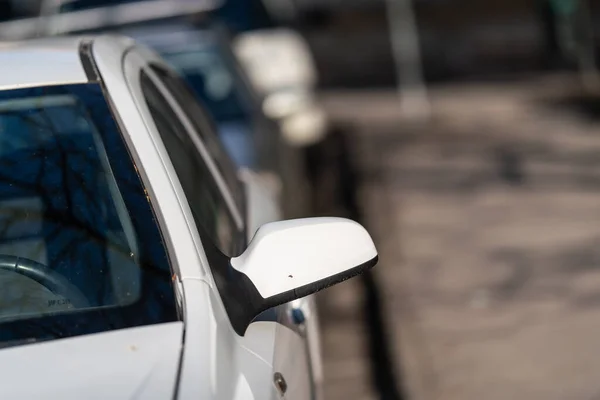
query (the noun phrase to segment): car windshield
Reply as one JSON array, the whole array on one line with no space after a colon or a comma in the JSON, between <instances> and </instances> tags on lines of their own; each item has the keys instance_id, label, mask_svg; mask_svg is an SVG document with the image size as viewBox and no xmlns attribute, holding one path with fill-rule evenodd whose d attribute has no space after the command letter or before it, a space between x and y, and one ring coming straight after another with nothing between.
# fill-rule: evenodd
<instances>
[{"instance_id":1,"label":"car windshield","mask_svg":"<svg viewBox=\"0 0 600 400\"><path fill-rule=\"evenodd\" d=\"M100 88L97 84L72 85L0 91L0 346L66 337L177 320L171 272L160 232L146 193Z\"/></svg>"}]
</instances>

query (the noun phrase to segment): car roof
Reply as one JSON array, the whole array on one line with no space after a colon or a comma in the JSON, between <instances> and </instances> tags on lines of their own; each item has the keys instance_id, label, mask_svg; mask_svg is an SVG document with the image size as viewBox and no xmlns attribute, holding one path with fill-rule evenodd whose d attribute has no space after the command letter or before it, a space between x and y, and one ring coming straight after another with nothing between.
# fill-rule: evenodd
<instances>
[{"instance_id":1,"label":"car roof","mask_svg":"<svg viewBox=\"0 0 600 400\"><path fill-rule=\"evenodd\" d=\"M68 84L85 83L90 81L83 64L85 59L82 55L81 48L82 43L96 41L100 39L112 41L115 45L113 51L122 52L132 44L131 40L123 36L113 35L95 35L93 36L71 36L44 38L23 41L5 42L0 42L0 90L41 86Z\"/></svg>"},{"instance_id":2,"label":"car roof","mask_svg":"<svg viewBox=\"0 0 600 400\"><path fill-rule=\"evenodd\" d=\"M66 37L62 38L37 39L29 41L11 42L0 42L0 90L14 88L87 82L88 78L82 65L79 49L82 38Z\"/></svg>"}]
</instances>

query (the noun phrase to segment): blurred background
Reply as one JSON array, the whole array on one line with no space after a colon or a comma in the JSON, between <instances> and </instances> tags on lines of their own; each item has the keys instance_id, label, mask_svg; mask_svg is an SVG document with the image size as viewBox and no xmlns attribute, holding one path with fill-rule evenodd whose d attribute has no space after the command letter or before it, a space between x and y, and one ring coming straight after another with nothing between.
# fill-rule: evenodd
<instances>
[{"instance_id":1,"label":"blurred background","mask_svg":"<svg viewBox=\"0 0 600 400\"><path fill-rule=\"evenodd\" d=\"M208 57L192 61L167 52L163 55L191 77L202 77L203 95L231 149L244 148L235 126L252 107L239 107L244 101L257 103L261 113L279 129L287 145L278 148L287 162L282 175L288 216L339 215L362 221L376 240L381 260L373 272L325 291L318 296L325 399L600 399L600 106L600 77L596 60L600 49L600 0L222 0L212 12L198 14L188 23L198 26L211 24L240 73ZM37 17L133 0L0 0L0 39L41 35ZM158 26L134 32L159 50ZM242 152L233 156L239 164L252 163ZM260 100L238 100L258 95ZM204 0L180 0L200 4Z\"/></svg>"}]
</instances>

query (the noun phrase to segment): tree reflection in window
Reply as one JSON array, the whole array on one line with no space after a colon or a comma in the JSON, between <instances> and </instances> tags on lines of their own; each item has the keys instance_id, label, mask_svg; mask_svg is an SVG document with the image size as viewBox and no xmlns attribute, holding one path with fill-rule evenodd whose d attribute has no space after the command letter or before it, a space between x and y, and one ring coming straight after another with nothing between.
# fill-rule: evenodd
<instances>
[{"instance_id":1,"label":"tree reflection in window","mask_svg":"<svg viewBox=\"0 0 600 400\"><path fill-rule=\"evenodd\" d=\"M155 218L134 165L105 101L98 84L87 84L5 91L0 91L0 255L11 255L31 259L45 265L65 278L82 292L89 304L89 309L65 312L71 305L51 299L53 295L40 286L38 295L32 295L33 287L25 284L19 292L16 273L0 273L0 325L4 320L18 328L17 320L37 318L51 325L79 317L77 328L62 328L60 337L90 332L174 320L176 316L168 262ZM29 335L36 337L36 328Z\"/></svg>"}]
</instances>

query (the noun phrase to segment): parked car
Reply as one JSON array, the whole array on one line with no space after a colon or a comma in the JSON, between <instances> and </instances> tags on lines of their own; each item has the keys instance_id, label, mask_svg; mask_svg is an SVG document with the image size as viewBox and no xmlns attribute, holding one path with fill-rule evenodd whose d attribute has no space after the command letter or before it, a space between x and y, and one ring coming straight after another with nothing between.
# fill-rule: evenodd
<instances>
[{"instance_id":1,"label":"parked car","mask_svg":"<svg viewBox=\"0 0 600 400\"><path fill-rule=\"evenodd\" d=\"M106 31L117 32L130 36L155 50L180 72L196 95L203 103L208 111L207 123L215 122L219 138L224 144L225 150L238 167L249 169L240 174L252 173L255 180L260 180L277 201L260 202L261 207L255 210L254 215L263 215L260 221L304 217L310 214L308 207L311 188L306 176L301 152L282 137L279 126L264 114L262 97L249 82L232 51L229 35L216 23L205 23L203 28L193 25L184 18L186 12L201 12L209 9L198 3L191 9L183 2L148 1L126 2L111 0L97 0L90 2L75 0L49 0L44 2L42 18L20 21L23 28L32 23L46 28L35 32L48 34L89 33ZM286 304L286 315L293 315L296 327L305 336L314 384L315 392L320 392L323 380L318 312L313 295ZM0 25L0 35L4 32L12 32L13 22ZM120 15L121 26L105 16ZM166 19L164 13L169 7L167 3L178 6L170 9Z\"/></svg>"},{"instance_id":2,"label":"parked car","mask_svg":"<svg viewBox=\"0 0 600 400\"><path fill-rule=\"evenodd\" d=\"M238 179L233 164L221 146L203 108L177 74L152 51L120 36L87 36L4 44L0 52L0 285L0 365L4 366L0 398L127 399L134 397L160 399L311 399L311 375L303 337L282 305L353 276L376 264L378 254L368 233L356 222L337 218L317 218L263 223L270 195L249 172Z\"/></svg>"}]
</instances>

